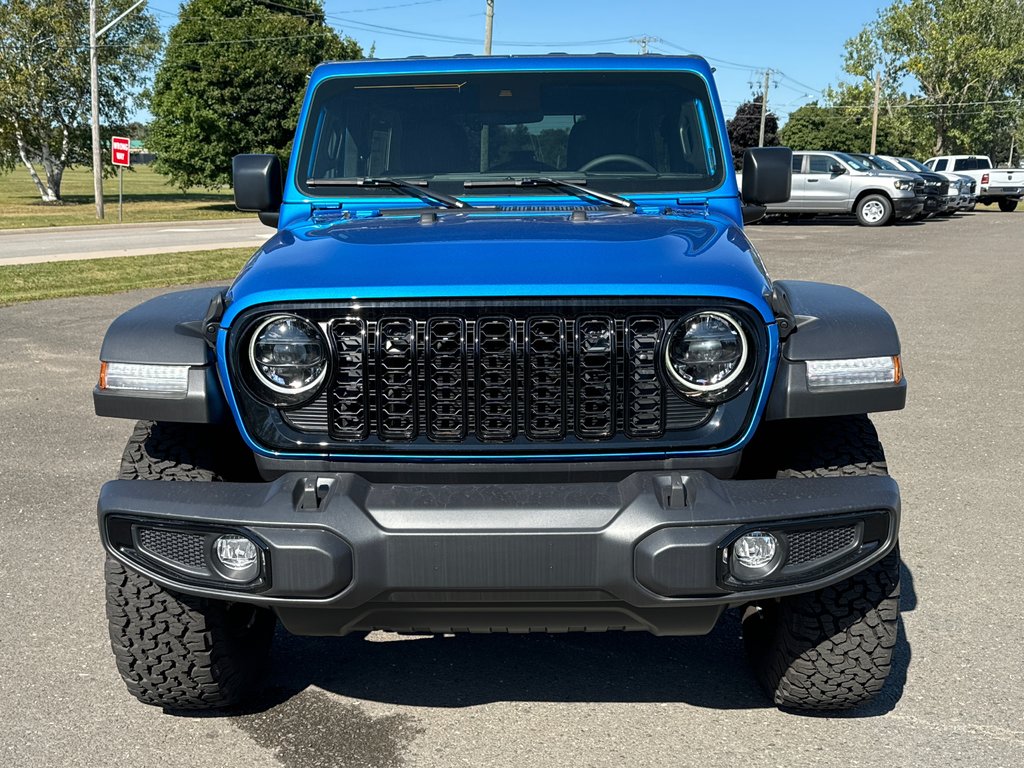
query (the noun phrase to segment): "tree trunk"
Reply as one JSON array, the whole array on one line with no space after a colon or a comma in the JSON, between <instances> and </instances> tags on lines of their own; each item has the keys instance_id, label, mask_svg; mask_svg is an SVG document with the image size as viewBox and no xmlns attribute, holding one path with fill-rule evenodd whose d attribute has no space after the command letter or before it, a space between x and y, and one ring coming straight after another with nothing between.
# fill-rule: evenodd
<instances>
[{"instance_id":1,"label":"tree trunk","mask_svg":"<svg viewBox=\"0 0 1024 768\"><path fill-rule=\"evenodd\" d=\"M63 164L58 161L55 163L53 158L45 141L41 145L41 161L46 178L46 187L50 199L46 202L56 202L60 200L59 187L59 178L63 169ZM58 179L57 184L54 184L54 178Z\"/></svg>"},{"instance_id":2,"label":"tree trunk","mask_svg":"<svg viewBox=\"0 0 1024 768\"><path fill-rule=\"evenodd\" d=\"M20 158L27 169L40 195L43 202L57 202L59 198L50 187L48 178L47 185L43 183L35 169L33 164L28 155L28 149L21 135L19 133L16 137Z\"/></svg>"}]
</instances>

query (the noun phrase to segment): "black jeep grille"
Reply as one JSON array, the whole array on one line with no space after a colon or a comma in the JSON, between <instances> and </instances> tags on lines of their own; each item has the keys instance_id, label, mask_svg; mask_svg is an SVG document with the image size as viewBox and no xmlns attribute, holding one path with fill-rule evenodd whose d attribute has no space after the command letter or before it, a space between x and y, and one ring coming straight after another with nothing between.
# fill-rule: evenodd
<instances>
[{"instance_id":1,"label":"black jeep grille","mask_svg":"<svg viewBox=\"0 0 1024 768\"><path fill-rule=\"evenodd\" d=\"M286 308L319 324L329 336L334 357L330 376L319 396L301 407L274 409L249 396L240 397L243 417L257 441L277 450L308 452L311 446L329 451L391 454L410 449L450 456L452 444L485 452L547 450L572 451L587 443L604 443L607 450L643 451L643 442L664 441L670 445L712 446L728 443L748 421L753 401L752 391L722 406L707 406L684 398L664 382L661 341L675 319L694 310L693 303L606 299L597 301L533 302L374 303L344 307L315 305ZM748 309L729 307L747 319L758 359L765 340ZM246 343L247 331L266 310L243 319L236 342ZM235 353L236 365L248 363L241 350ZM760 363L755 378L764 375Z\"/></svg>"},{"instance_id":2,"label":"black jeep grille","mask_svg":"<svg viewBox=\"0 0 1024 768\"><path fill-rule=\"evenodd\" d=\"M422 435L436 442L463 442L470 434L482 442L510 442L520 433L532 441L557 442L569 435L591 440L608 439L620 432L631 438L661 437L666 428L665 394L658 372L657 349L666 324L661 317L632 317L617 321L612 316L590 315L576 319L552 315L523 318L498 316L469 319L462 317L384 317L376 321L345 317L331 320L329 328L336 349L334 375L327 389L327 432L338 441L363 441L372 433L384 441L410 441ZM697 426L707 419L711 409L676 398L671 429ZM322 409L315 404L285 414L292 426L308 431L318 431Z\"/></svg>"}]
</instances>

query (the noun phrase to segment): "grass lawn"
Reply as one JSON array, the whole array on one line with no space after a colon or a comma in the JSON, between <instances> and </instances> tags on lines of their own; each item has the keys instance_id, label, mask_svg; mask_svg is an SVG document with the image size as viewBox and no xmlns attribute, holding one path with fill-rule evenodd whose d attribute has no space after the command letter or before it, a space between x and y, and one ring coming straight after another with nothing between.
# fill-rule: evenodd
<instances>
[{"instance_id":1,"label":"grass lawn","mask_svg":"<svg viewBox=\"0 0 1024 768\"><path fill-rule=\"evenodd\" d=\"M63 204L47 204L42 202L26 169L20 166L8 174L0 174L0 229L92 224L100 223L95 216L91 168L81 167L65 171L62 184ZM244 215L234 209L231 190L215 191L192 189L184 192L167 184L167 179L153 171L151 166L134 166L124 172L124 210L123 221L127 223L157 221L213 219ZM117 176L104 180L105 215L104 223L117 223Z\"/></svg>"},{"instance_id":2,"label":"grass lawn","mask_svg":"<svg viewBox=\"0 0 1024 768\"><path fill-rule=\"evenodd\" d=\"M115 293L139 288L173 286L232 279L252 253L252 248L237 248L193 253L166 254L55 262L37 264L0 266L0 306L42 299Z\"/></svg>"}]
</instances>

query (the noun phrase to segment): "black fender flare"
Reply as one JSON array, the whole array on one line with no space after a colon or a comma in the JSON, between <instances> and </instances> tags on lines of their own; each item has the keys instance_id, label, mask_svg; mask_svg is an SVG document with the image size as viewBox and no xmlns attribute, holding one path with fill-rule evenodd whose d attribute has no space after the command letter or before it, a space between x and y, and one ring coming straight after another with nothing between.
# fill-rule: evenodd
<instances>
[{"instance_id":1,"label":"black fender flare","mask_svg":"<svg viewBox=\"0 0 1024 768\"><path fill-rule=\"evenodd\" d=\"M894 322L886 310L865 295L847 287L823 283L787 280L774 282L773 303L783 306L796 325L781 344L779 363L765 413L766 420L774 420L857 414L901 409L905 406L907 382L902 374L899 383L840 387L830 390L809 390L807 384L806 361L897 356L901 354L900 339Z\"/></svg>"},{"instance_id":2,"label":"black fender flare","mask_svg":"<svg viewBox=\"0 0 1024 768\"><path fill-rule=\"evenodd\" d=\"M188 366L188 389L184 396L155 395L150 393L103 389L98 385L92 390L96 415L121 418L192 423L219 423L227 420L228 410L217 376L207 330L209 324L215 324L223 307L223 286L191 289L164 294L149 300L120 315L108 328L100 352L100 362L110 362Z\"/></svg>"}]
</instances>

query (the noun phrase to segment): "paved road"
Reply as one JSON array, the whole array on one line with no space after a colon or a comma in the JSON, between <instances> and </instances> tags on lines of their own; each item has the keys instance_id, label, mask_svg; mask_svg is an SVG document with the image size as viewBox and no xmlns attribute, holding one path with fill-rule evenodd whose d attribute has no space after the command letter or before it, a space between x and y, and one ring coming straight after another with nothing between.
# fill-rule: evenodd
<instances>
[{"instance_id":1,"label":"paved road","mask_svg":"<svg viewBox=\"0 0 1024 768\"><path fill-rule=\"evenodd\" d=\"M979 213L954 220L875 230L840 224L761 226L750 231L775 277L820 279L854 285L891 309L902 331L911 390L908 410L876 418L904 496L904 614L893 675L879 702L857 715L818 718L783 714L767 706L744 663L736 620L725 620L709 637L674 639L636 635L403 638L377 633L364 640L276 638L271 695L254 714L221 717L179 718L138 704L124 692L107 645L94 506L99 483L112 476L131 424L92 417L90 397L101 333L114 316L153 292L41 302L0 309L0 343L5 359L0 396L0 766L23 766L396 766L1019 766L1024 746L1024 651L1019 592L1024 567L1021 502L1024 492L1024 299L1024 214Z\"/></svg>"},{"instance_id":2,"label":"paved road","mask_svg":"<svg viewBox=\"0 0 1024 768\"><path fill-rule=\"evenodd\" d=\"M7 265L96 258L207 250L236 247L250 247L254 250L273 234L273 230L264 226L255 217L185 222L162 222L142 224L42 228L27 230L0 230L0 266Z\"/></svg>"}]
</instances>

